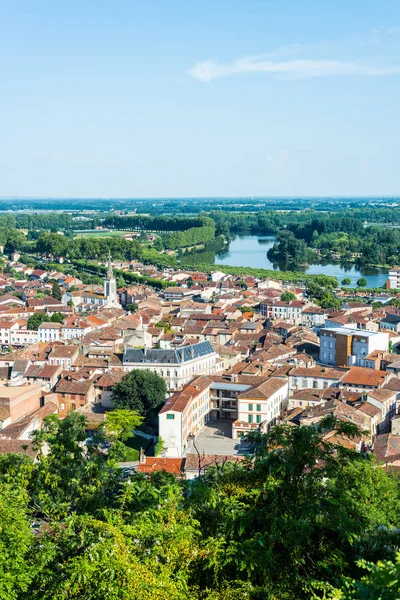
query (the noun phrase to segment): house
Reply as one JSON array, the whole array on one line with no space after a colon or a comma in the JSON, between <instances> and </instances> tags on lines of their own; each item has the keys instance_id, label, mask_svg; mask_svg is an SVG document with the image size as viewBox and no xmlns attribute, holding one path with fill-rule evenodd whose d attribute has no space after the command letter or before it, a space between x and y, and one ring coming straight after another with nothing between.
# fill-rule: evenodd
<instances>
[{"instance_id":1,"label":"house","mask_svg":"<svg viewBox=\"0 0 400 600\"><path fill-rule=\"evenodd\" d=\"M79 345L59 345L53 346L49 357L49 365L60 365L64 370L69 370L79 355Z\"/></svg>"},{"instance_id":2,"label":"house","mask_svg":"<svg viewBox=\"0 0 400 600\"><path fill-rule=\"evenodd\" d=\"M58 380L62 370L61 366L43 365L45 366L31 364L25 371L24 376L29 384L34 383L41 385L42 391L50 391L54 387Z\"/></svg>"},{"instance_id":3,"label":"house","mask_svg":"<svg viewBox=\"0 0 400 600\"><path fill-rule=\"evenodd\" d=\"M396 415L396 391L385 389L375 389L367 392L367 403L368 403L376 408L380 411L380 416L377 433L384 433L390 431L391 419Z\"/></svg>"},{"instance_id":4,"label":"house","mask_svg":"<svg viewBox=\"0 0 400 600\"><path fill-rule=\"evenodd\" d=\"M200 456L191 449L191 451L187 453L185 463L184 462L185 479L189 481L204 475L208 468L217 466L221 466L228 462L233 463L239 463L245 458L240 455L231 455L209 454L202 453Z\"/></svg>"},{"instance_id":5,"label":"house","mask_svg":"<svg viewBox=\"0 0 400 600\"><path fill-rule=\"evenodd\" d=\"M46 278L48 274L47 271L39 269L34 269L30 275L30 279L33 280L37 280L44 281Z\"/></svg>"},{"instance_id":6,"label":"house","mask_svg":"<svg viewBox=\"0 0 400 600\"><path fill-rule=\"evenodd\" d=\"M12 332L19 330L19 323L16 321L0 321L0 346L11 346L11 336Z\"/></svg>"},{"instance_id":7,"label":"house","mask_svg":"<svg viewBox=\"0 0 400 600\"><path fill-rule=\"evenodd\" d=\"M10 338L9 336L11 346L25 346L35 344L39 341L39 335L38 331L34 330L30 330L23 328L19 329L10 329Z\"/></svg>"},{"instance_id":8,"label":"house","mask_svg":"<svg viewBox=\"0 0 400 600\"><path fill-rule=\"evenodd\" d=\"M336 369L316 366L317 367L294 367L289 373L289 387L290 395L302 389L324 389L337 386L345 371Z\"/></svg>"},{"instance_id":9,"label":"house","mask_svg":"<svg viewBox=\"0 0 400 600\"><path fill-rule=\"evenodd\" d=\"M384 387L382 386L395 376L387 371L384 371L356 366L350 368L340 380L339 387L354 391L366 391Z\"/></svg>"},{"instance_id":10,"label":"house","mask_svg":"<svg viewBox=\"0 0 400 600\"><path fill-rule=\"evenodd\" d=\"M384 433L376 437L373 451L378 462L383 463L384 467L400 467L400 436L390 433Z\"/></svg>"},{"instance_id":11,"label":"house","mask_svg":"<svg viewBox=\"0 0 400 600\"><path fill-rule=\"evenodd\" d=\"M385 314L387 315L383 318L382 318L379 325L381 330L384 329L392 331L399 333L400 331L400 315L394 314Z\"/></svg>"},{"instance_id":12,"label":"house","mask_svg":"<svg viewBox=\"0 0 400 600\"><path fill-rule=\"evenodd\" d=\"M303 310L302 319L302 324L309 327L318 329L324 326L327 318L327 311L319 307L309 306Z\"/></svg>"},{"instance_id":13,"label":"house","mask_svg":"<svg viewBox=\"0 0 400 600\"><path fill-rule=\"evenodd\" d=\"M57 309L64 309L64 304L60 301L54 298L50 297L46 297L44 298L28 298L27 303L28 308L32 308L35 310L46 310L51 313L57 312Z\"/></svg>"},{"instance_id":14,"label":"house","mask_svg":"<svg viewBox=\"0 0 400 600\"><path fill-rule=\"evenodd\" d=\"M0 435L0 454L6 453L5 450L8 445L2 446L5 441L13 442L15 449L19 447L14 443L18 440L22 442L30 441L32 432L36 430L41 430L44 418L57 413L57 408L55 404L49 402L38 409L29 413L17 421L8 425L1 430ZM25 451L33 457L34 455L30 453L31 445L27 445L22 443L20 449L12 450L12 444L9 445L8 452L20 452L25 454Z\"/></svg>"},{"instance_id":15,"label":"house","mask_svg":"<svg viewBox=\"0 0 400 600\"><path fill-rule=\"evenodd\" d=\"M96 403L101 406L107 408L112 408L112 390L115 385L121 381L125 374L122 370L114 370L112 371L108 371L103 374L96 380L94 384L96 400Z\"/></svg>"},{"instance_id":16,"label":"house","mask_svg":"<svg viewBox=\"0 0 400 600\"><path fill-rule=\"evenodd\" d=\"M150 474L158 471L162 471L173 475L177 478L184 477L184 466L185 460L181 458L154 457L150 457L143 455L143 458L140 460L137 471L143 474Z\"/></svg>"},{"instance_id":17,"label":"house","mask_svg":"<svg viewBox=\"0 0 400 600\"><path fill-rule=\"evenodd\" d=\"M58 412L63 419L69 412L85 405L95 400L95 391L93 382L89 380L79 381L70 380L65 377L58 382L55 388L55 394L57 394L58 400ZM54 394L52 394L51 398L53 401Z\"/></svg>"},{"instance_id":18,"label":"house","mask_svg":"<svg viewBox=\"0 0 400 600\"><path fill-rule=\"evenodd\" d=\"M180 301L186 298L189 298L193 296L195 292L191 288L177 287L170 287L163 290L163 296L165 300L170 301Z\"/></svg>"}]
</instances>

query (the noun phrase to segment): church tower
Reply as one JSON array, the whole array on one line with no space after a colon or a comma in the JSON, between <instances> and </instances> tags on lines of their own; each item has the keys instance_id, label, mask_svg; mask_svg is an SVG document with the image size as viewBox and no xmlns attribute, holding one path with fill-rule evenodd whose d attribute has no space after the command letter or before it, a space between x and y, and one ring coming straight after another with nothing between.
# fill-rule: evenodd
<instances>
[{"instance_id":1,"label":"church tower","mask_svg":"<svg viewBox=\"0 0 400 600\"><path fill-rule=\"evenodd\" d=\"M111 258L111 256L109 256L106 276L104 284L104 295L106 298L106 307L120 307L118 300L116 279L113 273Z\"/></svg>"}]
</instances>

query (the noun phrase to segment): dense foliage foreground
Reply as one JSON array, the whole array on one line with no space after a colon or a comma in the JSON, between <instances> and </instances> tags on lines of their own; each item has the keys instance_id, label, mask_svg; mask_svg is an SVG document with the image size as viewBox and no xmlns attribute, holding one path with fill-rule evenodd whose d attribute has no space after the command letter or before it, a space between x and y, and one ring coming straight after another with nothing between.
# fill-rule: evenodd
<instances>
[{"instance_id":1,"label":"dense foliage foreground","mask_svg":"<svg viewBox=\"0 0 400 600\"><path fill-rule=\"evenodd\" d=\"M259 437L256 459L209 469L203 477L188 484L180 483L166 473L155 473L149 478L139 475L127 480L117 466L118 452L102 453L97 443L85 445L85 423L82 417L74 413L62 422L51 416L44 430L35 437L36 447L49 449L34 463L25 455L5 455L0 459L0 599L80 599L89 600L218 599L399 598L400 565L395 561L400 538L397 528L400 514L398 481L369 458L323 442L322 429L303 427L276 427L269 437Z\"/></svg>"}]
</instances>

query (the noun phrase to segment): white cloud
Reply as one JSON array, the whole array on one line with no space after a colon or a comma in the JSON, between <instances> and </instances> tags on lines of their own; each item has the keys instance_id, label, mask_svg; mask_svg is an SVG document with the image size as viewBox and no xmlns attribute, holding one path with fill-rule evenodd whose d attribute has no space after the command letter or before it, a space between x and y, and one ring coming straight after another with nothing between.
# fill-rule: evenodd
<instances>
[{"instance_id":1,"label":"white cloud","mask_svg":"<svg viewBox=\"0 0 400 600\"><path fill-rule=\"evenodd\" d=\"M355 62L351 62L340 60L310 60L306 59L282 61L276 62L267 59L263 56L249 56L238 59L233 62L225 64L213 59L197 62L195 66L187 71L189 75L202 82L209 82L215 79L236 74L256 73L282 74L297 77L316 77L350 75L367 76L387 76L400 74L400 66L377 66Z\"/></svg>"}]
</instances>

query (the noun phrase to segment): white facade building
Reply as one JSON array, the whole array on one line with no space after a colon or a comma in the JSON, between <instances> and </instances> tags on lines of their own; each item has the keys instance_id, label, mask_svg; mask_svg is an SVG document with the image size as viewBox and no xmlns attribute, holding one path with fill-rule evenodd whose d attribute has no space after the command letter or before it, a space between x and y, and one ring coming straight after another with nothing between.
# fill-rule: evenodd
<instances>
[{"instance_id":1,"label":"white facade building","mask_svg":"<svg viewBox=\"0 0 400 600\"><path fill-rule=\"evenodd\" d=\"M390 269L388 273L387 288L390 289L400 289L400 269L398 268L393 268L395 269Z\"/></svg>"},{"instance_id":2,"label":"white facade building","mask_svg":"<svg viewBox=\"0 0 400 600\"><path fill-rule=\"evenodd\" d=\"M62 326L61 323L49 322L43 322L38 329L39 338L39 342L50 342L59 341L61 336L61 330Z\"/></svg>"},{"instance_id":3,"label":"white facade building","mask_svg":"<svg viewBox=\"0 0 400 600\"><path fill-rule=\"evenodd\" d=\"M210 342L201 342L196 344L186 346L173 350L169 349L125 348L123 356L123 367L125 371L130 371L134 369L142 369L151 370L165 379L169 391L172 392L179 390L192 379L196 376L214 374L216 371L216 365L217 355L213 350Z\"/></svg>"},{"instance_id":4,"label":"white facade building","mask_svg":"<svg viewBox=\"0 0 400 600\"><path fill-rule=\"evenodd\" d=\"M258 382L254 384L237 382L210 376L212 377L198 377L181 391L175 393L169 398L159 414L159 433L165 444L164 448L167 456L172 457L179 457L184 456L191 436L195 437L210 420L223 418L228 419L232 425L232 438L237 439L251 431L261 430L266 432L275 423L278 417L287 406L288 390L288 382L279 378L267 378L262 383Z\"/></svg>"},{"instance_id":5,"label":"white facade building","mask_svg":"<svg viewBox=\"0 0 400 600\"><path fill-rule=\"evenodd\" d=\"M387 333L364 330L357 330L350 328L340 327L338 328L323 328L320 332L320 362L327 365L338 366L366 366L366 358L372 351L387 351L389 339Z\"/></svg>"}]
</instances>

